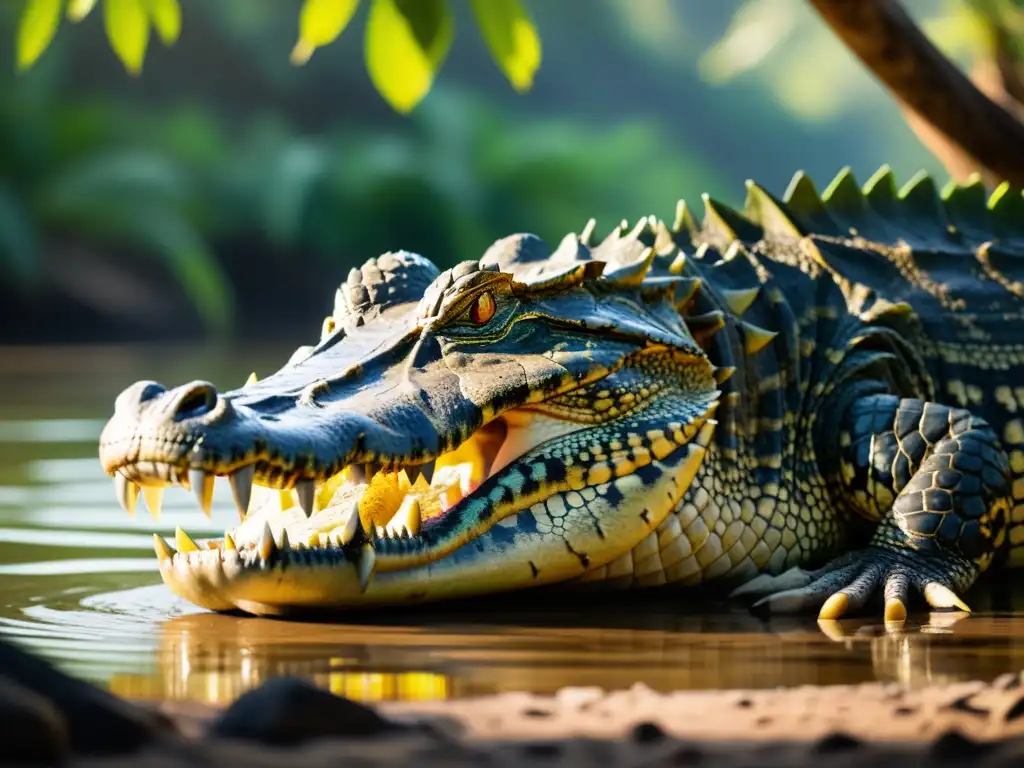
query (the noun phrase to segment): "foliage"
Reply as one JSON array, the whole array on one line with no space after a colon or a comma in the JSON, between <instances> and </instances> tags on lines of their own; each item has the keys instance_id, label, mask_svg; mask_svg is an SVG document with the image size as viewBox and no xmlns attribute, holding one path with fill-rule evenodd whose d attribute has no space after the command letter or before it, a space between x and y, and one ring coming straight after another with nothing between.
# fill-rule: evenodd
<instances>
[{"instance_id":1,"label":"foliage","mask_svg":"<svg viewBox=\"0 0 1024 768\"><path fill-rule=\"evenodd\" d=\"M708 83L723 84L743 76L755 79L771 88L787 108L808 119L820 121L855 111L865 94L878 86L861 67L849 67L850 53L806 3L795 3L790 0L746 0L737 10L722 37L709 47L701 62L701 75ZM1019 11L1009 12L1019 0L903 0L923 30L946 55L965 64L987 48L982 22L984 15L997 10L1021 24Z\"/></svg>"},{"instance_id":2,"label":"foliage","mask_svg":"<svg viewBox=\"0 0 1024 768\"><path fill-rule=\"evenodd\" d=\"M305 136L283 119L264 113L241 129L206 111L188 107L132 109L108 103L19 101L0 111L0 169L9 186L0 188L0 270L28 284L39 276L46 252L68 241L99 252L122 251L156 259L176 280L210 330L223 330L236 319L227 269L258 267L253 251L338 280L366 258L398 247L416 250L445 266L482 253L498 233L531 230L554 242L595 215L607 230L625 216L672 215L669 202L700 187L719 188L710 172L651 128L635 122L601 129L569 120L510 119L504 112L443 88L401 127L387 131L370 126ZM644 184L635 187L621 183L642 170ZM678 180L690 178L693 188L682 189Z\"/></svg>"},{"instance_id":3,"label":"foliage","mask_svg":"<svg viewBox=\"0 0 1024 768\"><path fill-rule=\"evenodd\" d=\"M454 39L454 19L448 0L371 0L365 32L365 59L370 78L382 96L397 111L404 114L415 108L429 91ZM474 16L495 61L517 92L529 89L541 60L541 43L529 15L519 0L471 0ZM172 45L181 33L181 10L178 0L102 0L105 28L111 46L130 74L141 74L151 28L155 29L165 45ZM359 0L304 0L299 17L299 34L290 59L296 65L306 64L316 49L334 42L351 22L359 6ZM66 0L25 0L17 35L17 64L20 69L31 67L51 43L59 27ZM74 23L90 15L98 0L67 0L66 15Z\"/></svg>"},{"instance_id":4,"label":"foliage","mask_svg":"<svg viewBox=\"0 0 1024 768\"><path fill-rule=\"evenodd\" d=\"M116 111L15 99L0 108L0 167L4 181L0 186L0 271L25 289L39 283L43 263L43 246L54 247L68 239L99 250L123 248L159 259L175 277L208 327L221 332L229 325L232 313L231 293L223 271L200 230L202 217L195 207L194 180L165 152L148 146L137 137L126 136L120 127L123 116Z\"/></svg>"}]
</instances>

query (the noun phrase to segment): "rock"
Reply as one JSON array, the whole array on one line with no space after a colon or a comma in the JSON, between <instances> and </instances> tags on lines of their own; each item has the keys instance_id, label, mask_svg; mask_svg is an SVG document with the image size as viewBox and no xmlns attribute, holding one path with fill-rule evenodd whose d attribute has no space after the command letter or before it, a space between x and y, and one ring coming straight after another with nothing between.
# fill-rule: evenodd
<instances>
[{"instance_id":1,"label":"rock","mask_svg":"<svg viewBox=\"0 0 1024 768\"><path fill-rule=\"evenodd\" d=\"M650 722L641 722L634 727L632 733L633 741L640 743L650 743L660 741L665 738L665 734L661 727L654 723Z\"/></svg>"},{"instance_id":2,"label":"rock","mask_svg":"<svg viewBox=\"0 0 1024 768\"><path fill-rule=\"evenodd\" d=\"M0 764L55 764L65 759L68 753L69 737L66 722L56 707L39 695L18 685L6 678L0 677L0 721L4 735L0 745Z\"/></svg>"},{"instance_id":3,"label":"rock","mask_svg":"<svg viewBox=\"0 0 1024 768\"><path fill-rule=\"evenodd\" d=\"M10 643L0 640L0 675L19 687L45 700L61 715L66 726L70 749L74 752L85 755L115 754L131 752L161 736L177 733L170 721L161 714L144 710L89 684L64 674L47 662L23 651Z\"/></svg>"},{"instance_id":4,"label":"rock","mask_svg":"<svg viewBox=\"0 0 1024 768\"><path fill-rule=\"evenodd\" d=\"M293 677L277 677L269 680L259 687L242 695L211 725L208 734L216 737L256 741L272 745L293 745L323 737L366 737L400 729L403 727L384 719L371 708L321 689L305 679Z\"/></svg>"}]
</instances>

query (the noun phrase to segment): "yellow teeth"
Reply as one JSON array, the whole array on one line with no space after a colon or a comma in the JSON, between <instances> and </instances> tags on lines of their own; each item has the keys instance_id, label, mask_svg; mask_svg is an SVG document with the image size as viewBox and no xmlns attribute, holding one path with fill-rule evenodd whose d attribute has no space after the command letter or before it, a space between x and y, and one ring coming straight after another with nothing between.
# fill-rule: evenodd
<instances>
[{"instance_id":1,"label":"yellow teeth","mask_svg":"<svg viewBox=\"0 0 1024 768\"><path fill-rule=\"evenodd\" d=\"M115 493L120 504L130 516L134 516L137 501L139 494L139 486L129 480L123 475L119 473L114 476L115 482Z\"/></svg>"},{"instance_id":2,"label":"yellow teeth","mask_svg":"<svg viewBox=\"0 0 1024 768\"><path fill-rule=\"evenodd\" d=\"M276 549L276 544L274 540L272 531L268 522L265 526L261 539L258 546L258 555L264 560L269 560Z\"/></svg>"},{"instance_id":3,"label":"yellow teeth","mask_svg":"<svg viewBox=\"0 0 1024 768\"><path fill-rule=\"evenodd\" d=\"M215 476L209 474L201 469L191 469L188 474L189 476L189 484L199 503L201 509L206 517L210 519L212 512L212 504Z\"/></svg>"},{"instance_id":4,"label":"yellow teeth","mask_svg":"<svg viewBox=\"0 0 1024 768\"><path fill-rule=\"evenodd\" d=\"M141 493L151 516L154 520L159 521L162 508L163 495L164 489L160 486L141 486Z\"/></svg>"},{"instance_id":5,"label":"yellow teeth","mask_svg":"<svg viewBox=\"0 0 1024 768\"><path fill-rule=\"evenodd\" d=\"M227 551L237 550L236 543L228 531L224 533L222 548Z\"/></svg>"},{"instance_id":6,"label":"yellow teeth","mask_svg":"<svg viewBox=\"0 0 1024 768\"><path fill-rule=\"evenodd\" d=\"M386 526L386 531L393 536L399 536L406 532L411 536L415 536L419 534L422 521L420 506L416 497L408 494L404 499L399 509Z\"/></svg>"},{"instance_id":7,"label":"yellow teeth","mask_svg":"<svg viewBox=\"0 0 1024 768\"><path fill-rule=\"evenodd\" d=\"M352 505L351 511L339 536L338 543L342 546L349 543L360 529L361 525L361 519L358 501Z\"/></svg>"},{"instance_id":8,"label":"yellow teeth","mask_svg":"<svg viewBox=\"0 0 1024 768\"><path fill-rule=\"evenodd\" d=\"M255 466L250 464L235 471L229 477L229 481L238 512L240 520L244 520L250 504L252 495L252 488L255 472Z\"/></svg>"},{"instance_id":9,"label":"yellow teeth","mask_svg":"<svg viewBox=\"0 0 1024 768\"><path fill-rule=\"evenodd\" d=\"M172 558L176 551L159 535L154 533L153 536L153 542L155 551L159 560L164 560Z\"/></svg>"},{"instance_id":10,"label":"yellow teeth","mask_svg":"<svg viewBox=\"0 0 1024 768\"><path fill-rule=\"evenodd\" d=\"M372 545L367 543L362 546L358 568L361 590L365 592L374 573L376 566L376 554Z\"/></svg>"},{"instance_id":11,"label":"yellow teeth","mask_svg":"<svg viewBox=\"0 0 1024 768\"><path fill-rule=\"evenodd\" d=\"M178 552L186 554L195 551L199 551L199 547L196 543L182 528L178 527L175 534L175 541Z\"/></svg>"},{"instance_id":12,"label":"yellow teeth","mask_svg":"<svg viewBox=\"0 0 1024 768\"><path fill-rule=\"evenodd\" d=\"M244 386L250 386L258 382L258 378L255 372L252 372L247 379Z\"/></svg>"}]
</instances>

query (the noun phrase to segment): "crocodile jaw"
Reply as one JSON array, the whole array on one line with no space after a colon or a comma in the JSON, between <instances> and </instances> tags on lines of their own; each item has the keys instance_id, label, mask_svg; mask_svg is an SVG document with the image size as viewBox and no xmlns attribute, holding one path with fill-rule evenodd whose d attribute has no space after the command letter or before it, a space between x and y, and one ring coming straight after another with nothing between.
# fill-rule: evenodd
<instances>
[{"instance_id":1,"label":"crocodile jaw","mask_svg":"<svg viewBox=\"0 0 1024 768\"><path fill-rule=\"evenodd\" d=\"M156 545L163 580L175 594L210 610L239 610L258 615L284 615L309 611L407 604L496 593L571 580L622 555L655 530L685 494L706 453L716 424L711 418L699 417L669 437L658 438L656 452L645 465L643 446L621 473L607 472L602 460L568 470L563 478L533 495L541 500L524 507L516 502L499 511L489 526L448 552L415 557L417 538L383 538L359 529L356 544L332 545L351 520L343 506L361 489L354 486L338 490L343 503L328 506L307 519L298 505L281 511L272 492L229 537L194 542L179 532L179 552L161 540ZM545 425L534 434L550 438L514 459L445 513L456 519L471 517L474 504L491 502L494 489L529 467L551 467L552 447L571 444L579 426L550 439L551 426L533 414L521 419ZM653 481L636 470L656 468Z\"/></svg>"}]
</instances>

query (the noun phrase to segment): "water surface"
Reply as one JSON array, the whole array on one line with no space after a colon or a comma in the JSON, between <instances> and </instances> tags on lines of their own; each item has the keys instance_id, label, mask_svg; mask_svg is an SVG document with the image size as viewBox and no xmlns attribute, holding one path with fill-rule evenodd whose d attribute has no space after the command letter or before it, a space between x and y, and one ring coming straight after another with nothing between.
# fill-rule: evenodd
<instances>
[{"instance_id":1,"label":"water surface","mask_svg":"<svg viewBox=\"0 0 1024 768\"><path fill-rule=\"evenodd\" d=\"M965 619L936 614L895 634L870 621L846 621L820 627L812 618L763 621L742 610L697 606L686 600L588 602L542 599L533 595L477 601L468 605L367 613L330 623L295 622L209 614L173 597L161 584L150 542L153 530L170 536L177 524L198 535L218 534L236 517L226 484L217 488L212 522L203 517L186 491L169 489L160 522L153 522L142 509L133 521L116 504L111 483L97 461L97 438L118 391L138 378L152 378L171 385L202 377L225 389L242 383L252 368L265 375L286 358L290 350L84 348L63 349L0 348L0 631L73 673L127 695L223 702L274 674L302 674L339 693L366 700L456 697L524 689L547 693L567 685L626 687L640 681L658 690L900 681L915 686L931 681L989 678L1024 668L1024 613L1014 611L1019 587L1002 596L971 595L977 613Z\"/></svg>"}]
</instances>

